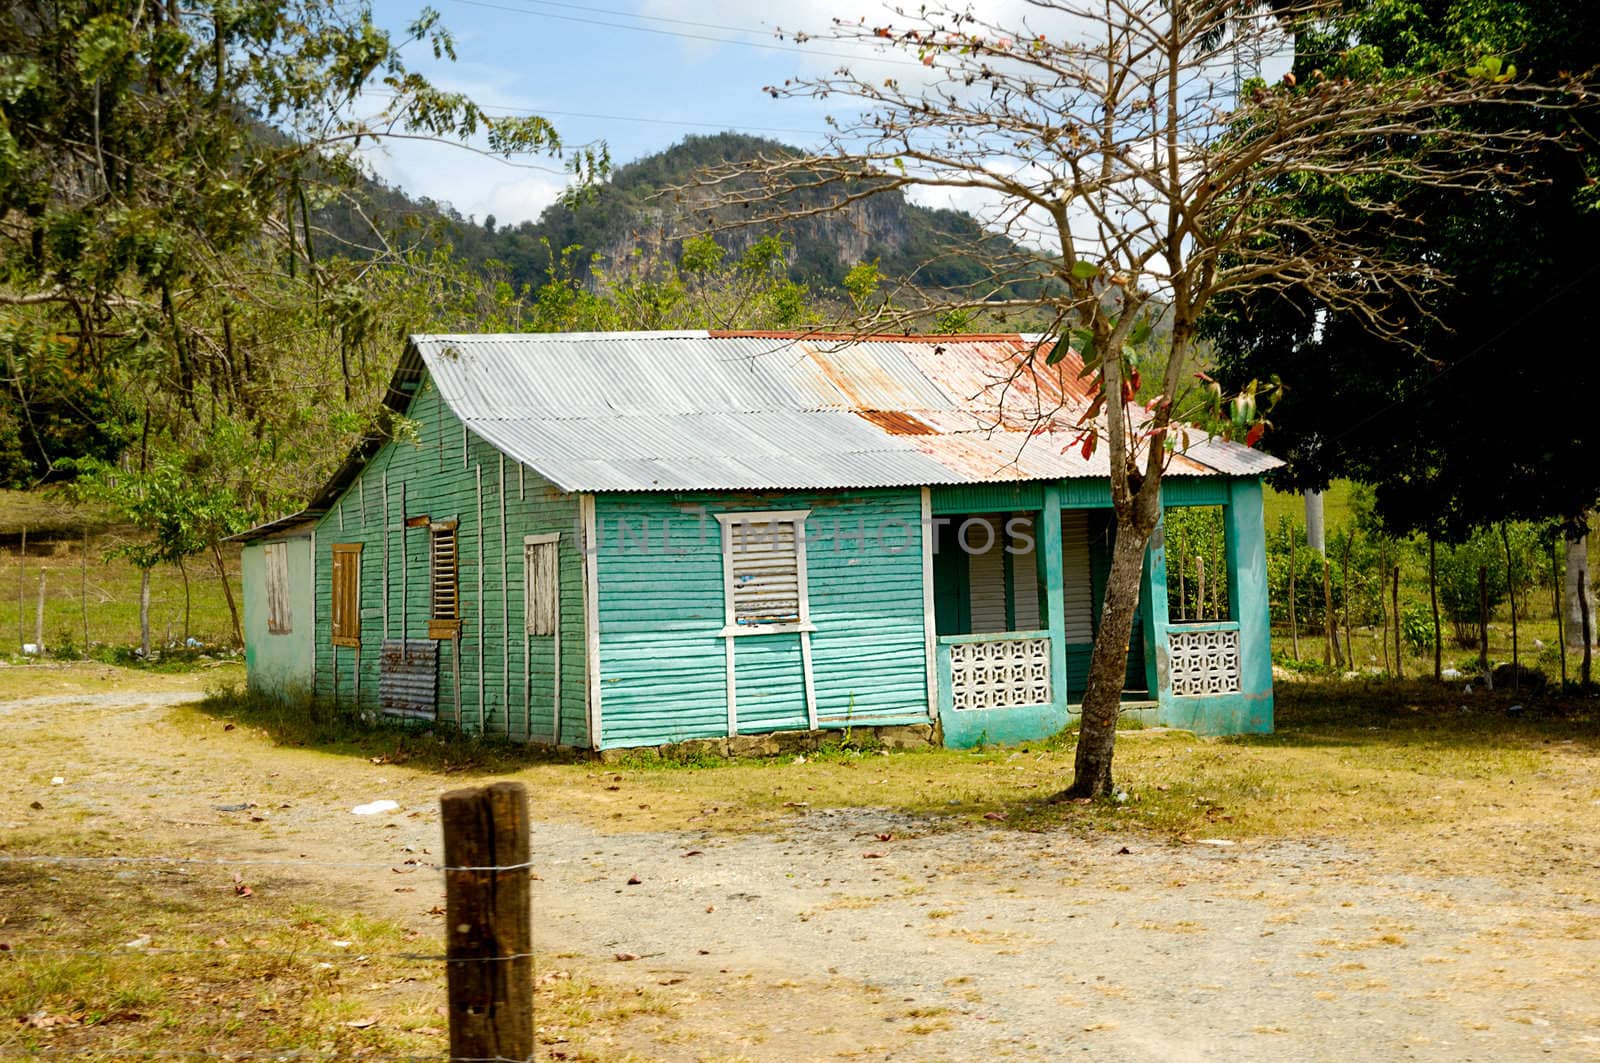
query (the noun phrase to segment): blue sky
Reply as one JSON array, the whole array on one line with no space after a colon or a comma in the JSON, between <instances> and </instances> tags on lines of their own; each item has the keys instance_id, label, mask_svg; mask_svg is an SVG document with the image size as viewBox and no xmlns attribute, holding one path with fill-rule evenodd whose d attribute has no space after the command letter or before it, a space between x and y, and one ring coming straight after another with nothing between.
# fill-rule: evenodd
<instances>
[{"instance_id":1,"label":"blue sky","mask_svg":"<svg viewBox=\"0 0 1600 1063\"><path fill-rule=\"evenodd\" d=\"M839 60L795 51L772 35L776 8L718 0L545 0L431 0L455 36L458 61L437 63L423 46L411 46L406 61L444 86L465 91L487 107L546 114L571 146L604 139L618 163L658 151L691 134L736 129L802 145L821 142L824 108L813 101L772 99L761 88L797 73L825 71ZM370 157L380 175L410 192L444 201L479 219L492 212L501 224L533 218L556 197L563 183L559 161L528 159L537 168L513 166L441 144L393 144ZM785 27L826 28L830 4L802 0L784 5L777 19ZM379 0L373 10L379 23L399 34L422 6L413 0Z\"/></svg>"}]
</instances>

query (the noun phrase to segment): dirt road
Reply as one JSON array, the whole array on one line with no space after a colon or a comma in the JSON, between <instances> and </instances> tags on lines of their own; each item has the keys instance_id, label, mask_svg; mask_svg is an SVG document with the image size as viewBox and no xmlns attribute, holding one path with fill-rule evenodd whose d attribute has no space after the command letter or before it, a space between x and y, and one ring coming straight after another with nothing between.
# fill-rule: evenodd
<instances>
[{"instance_id":1,"label":"dirt road","mask_svg":"<svg viewBox=\"0 0 1600 1063\"><path fill-rule=\"evenodd\" d=\"M651 1007L603 1010L571 1041L545 1045L552 1058L641 1056L659 1060L1055 1060L1082 1055L1119 1060L1462 1059L1600 1058L1600 908L1532 881L1512 889L1504 879L1402 875L1365 852L1293 842L1171 845L1140 838L960 828L879 811L804 810L773 833L596 829L572 813L576 791L537 793L535 920L541 974L580 973L626 992L648 990ZM108 692L0 701L6 748L0 781L0 828L37 837L54 822L100 833L109 847L129 835L173 853L299 862L258 867L253 886L357 908L436 933L437 877L339 865L424 858L438 852L437 793L468 780L353 757L275 747L247 728L233 729L181 705L185 692ZM353 816L352 806L386 797L402 806L386 816ZM215 807L249 802L261 821Z\"/></svg>"}]
</instances>

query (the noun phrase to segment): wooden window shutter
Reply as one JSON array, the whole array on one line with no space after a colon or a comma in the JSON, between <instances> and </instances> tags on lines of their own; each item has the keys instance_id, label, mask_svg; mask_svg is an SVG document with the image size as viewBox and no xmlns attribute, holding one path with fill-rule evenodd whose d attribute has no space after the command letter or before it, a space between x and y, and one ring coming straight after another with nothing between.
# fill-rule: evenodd
<instances>
[{"instance_id":1,"label":"wooden window shutter","mask_svg":"<svg viewBox=\"0 0 1600 1063\"><path fill-rule=\"evenodd\" d=\"M331 602L332 642L335 646L360 646L360 564L362 544L336 544L332 546Z\"/></svg>"},{"instance_id":2,"label":"wooden window shutter","mask_svg":"<svg viewBox=\"0 0 1600 1063\"><path fill-rule=\"evenodd\" d=\"M531 536L525 543L525 595L526 631L527 635L554 635L558 632L559 587L558 540Z\"/></svg>"},{"instance_id":3,"label":"wooden window shutter","mask_svg":"<svg viewBox=\"0 0 1600 1063\"><path fill-rule=\"evenodd\" d=\"M431 581L429 637L437 639L455 638L459 635L461 620L459 588L459 562L457 522L452 520L430 524L430 575Z\"/></svg>"},{"instance_id":4,"label":"wooden window shutter","mask_svg":"<svg viewBox=\"0 0 1600 1063\"><path fill-rule=\"evenodd\" d=\"M801 619L801 589L797 521L787 520L743 521L730 524L733 618L735 625L748 626L798 623Z\"/></svg>"},{"instance_id":5,"label":"wooden window shutter","mask_svg":"<svg viewBox=\"0 0 1600 1063\"><path fill-rule=\"evenodd\" d=\"M292 633L288 571L288 544L281 542L267 543L263 548L267 605L267 629L269 634L287 634Z\"/></svg>"}]
</instances>

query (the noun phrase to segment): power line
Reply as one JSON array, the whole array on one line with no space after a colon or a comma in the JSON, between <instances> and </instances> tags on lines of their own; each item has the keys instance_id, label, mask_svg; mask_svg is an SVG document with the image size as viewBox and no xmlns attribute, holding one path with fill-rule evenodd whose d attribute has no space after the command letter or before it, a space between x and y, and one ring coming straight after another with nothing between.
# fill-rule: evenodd
<instances>
[{"instance_id":1,"label":"power line","mask_svg":"<svg viewBox=\"0 0 1600 1063\"><path fill-rule=\"evenodd\" d=\"M704 121L667 119L634 115L622 115L549 109L524 101L505 105L479 105L483 112L505 116L548 116L607 121L620 121L678 127L691 127L724 130L742 130L810 136L827 136L826 131L791 127L772 127L751 125L736 121ZM383 99L397 99L393 92L375 91L363 92L362 96Z\"/></svg>"},{"instance_id":2,"label":"power line","mask_svg":"<svg viewBox=\"0 0 1600 1063\"><path fill-rule=\"evenodd\" d=\"M774 51L844 59L861 62L876 62L896 65L919 66L923 64L909 60L813 49L658 28L533 10L484 0L454 0L455 3L535 17L671 37ZM733 32L746 33L757 32L730 28Z\"/></svg>"}]
</instances>

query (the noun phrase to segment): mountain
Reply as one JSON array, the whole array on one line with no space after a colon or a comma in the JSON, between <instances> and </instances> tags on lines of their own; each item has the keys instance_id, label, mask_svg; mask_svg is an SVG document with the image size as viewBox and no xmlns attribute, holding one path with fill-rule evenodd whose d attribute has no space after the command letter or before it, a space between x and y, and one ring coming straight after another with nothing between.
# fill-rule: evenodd
<instances>
[{"instance_id":1,"label":"mountain","mask_svg":"<svg viewBox=\"0 0 1600 1063\"><path fill-rule=\"evenodd\" d=\"M575 206L556 204L546 209L537 221L499 227L492 216L477 222L429 200L413 201L392 189L374 188L374 206L390 227L405 219L419 244L449 243L469 264L481 267L498 261L516 287L543 285L559 267L562 249L578 248L577 263L587 266L591 258L603 272L677 260L683 238L698 231L697 211L714 206L712 195L701 189L679 196L670 190L691 185L696 173L709 167L756 158L798 154L797 150L772 140L733 133L689 137L666 150L619 167L594 196ZM781 232L790 245L789 277L819 290L836 289L853 265L876 260L883 275L928 289L957 289L983 280L992 274L969 249L1015 255L1016 248L1002 237L984 231L972 216L954 210L925 208L908 202L898 190L890 190L856 203L844 212L788 222ZM717 233L718 241L735 254L771 230L754 226ZM435 227L415 225L431 213L441 223ZM326 219L337 231L340 222Z\"/></svg>"}]
</instances>

